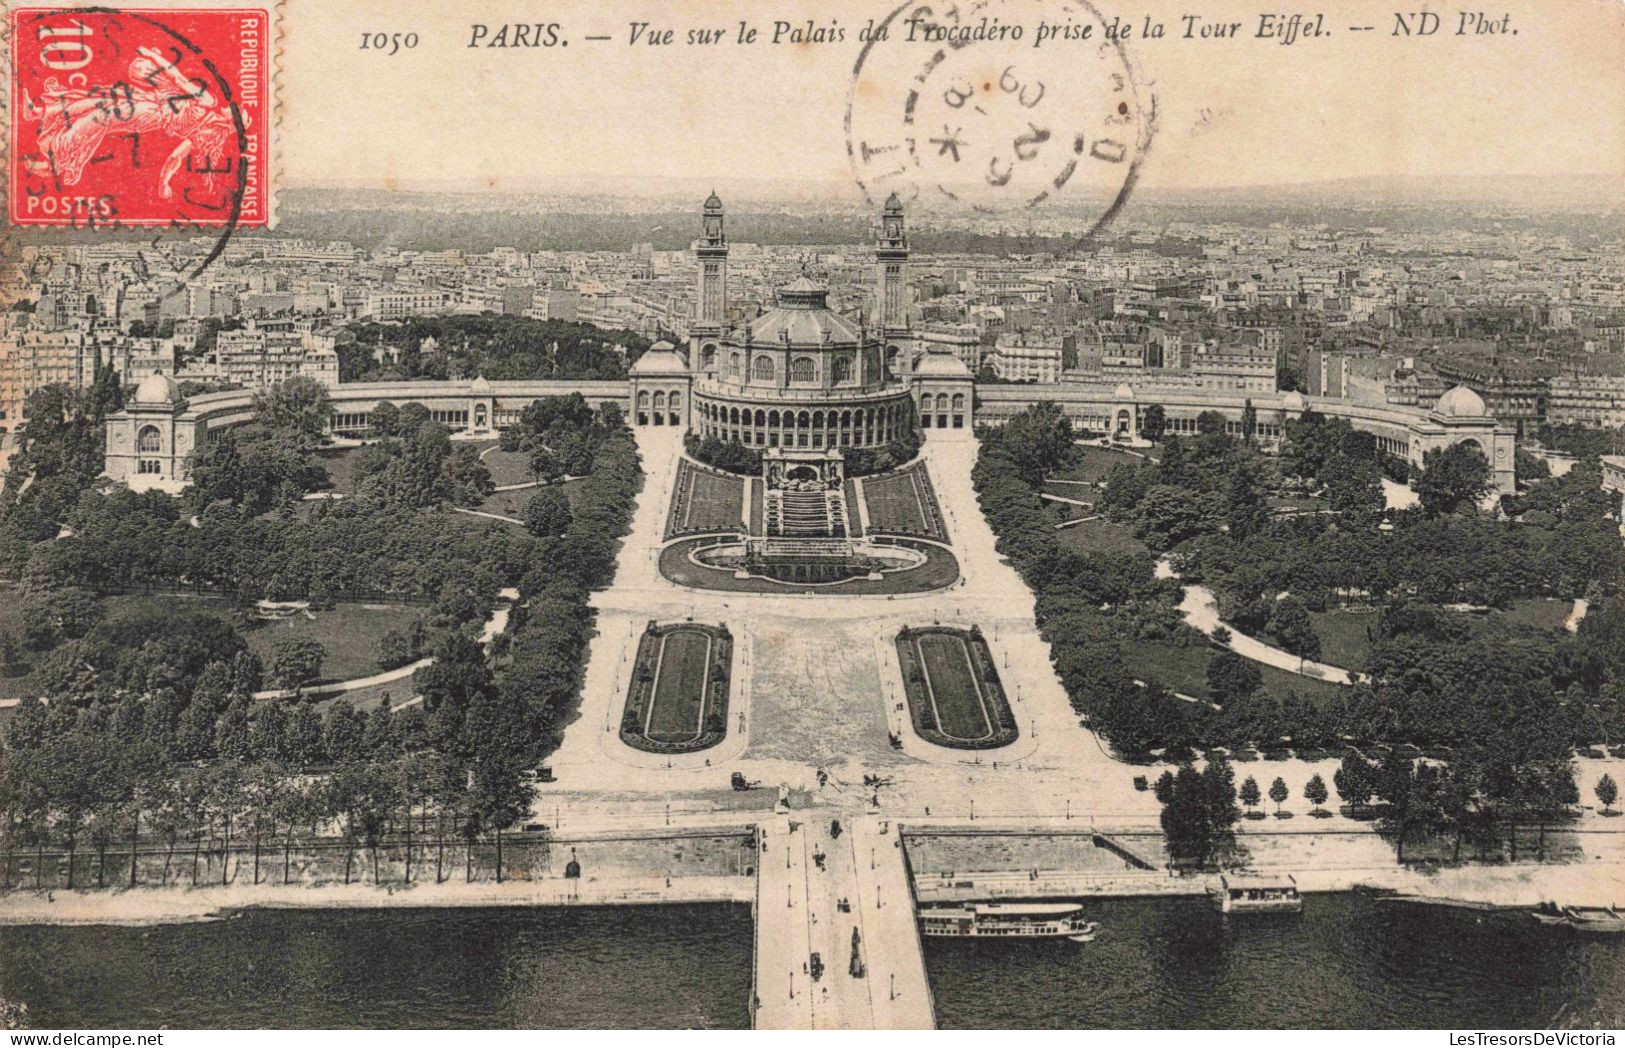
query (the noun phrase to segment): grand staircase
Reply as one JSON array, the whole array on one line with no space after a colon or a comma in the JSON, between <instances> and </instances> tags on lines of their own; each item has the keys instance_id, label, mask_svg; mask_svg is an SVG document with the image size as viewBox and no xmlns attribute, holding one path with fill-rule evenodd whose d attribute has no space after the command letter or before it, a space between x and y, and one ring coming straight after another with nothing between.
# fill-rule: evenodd
<instances>
[{"instance_id":1,"label":"grand staircase","mask_svg":"<svg viewBox=\"0 0 1625 1048\"><path fill-rule=\"evenodd\" d=\"M772 538L845 538L849 533L847 509L843 490L838 489L810 491L786 490L770 490L765 493L763 521L766 536Z\"/></svg>"}]
</instances>

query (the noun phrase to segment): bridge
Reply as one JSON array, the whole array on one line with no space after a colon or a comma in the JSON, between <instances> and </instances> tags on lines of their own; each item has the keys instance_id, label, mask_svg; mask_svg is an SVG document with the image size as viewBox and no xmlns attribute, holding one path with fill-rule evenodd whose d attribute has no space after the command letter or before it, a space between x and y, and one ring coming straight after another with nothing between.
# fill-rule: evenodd
<instances>
[{"instance_id":1,"label":"bridge","mask_svg":"<svg viewBox=\"0 0 1625 1048\"><path fill-rule=\"evenodd\" d=\"M780 817L759 827L760 864L757 883L754 1024L758 1029L931 1029L935 1023L917 927L913 896L900 829L894 822L872 816L851 819L817 809Z\"/></svg>"}]
</instances>

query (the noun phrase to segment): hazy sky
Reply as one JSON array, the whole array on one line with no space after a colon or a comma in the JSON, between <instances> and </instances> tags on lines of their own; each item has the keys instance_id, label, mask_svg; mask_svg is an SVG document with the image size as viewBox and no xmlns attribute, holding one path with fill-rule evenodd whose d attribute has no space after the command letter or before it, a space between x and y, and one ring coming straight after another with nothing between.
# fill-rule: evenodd
<instances>
[{"instance_id":1,"label":"hazy sky","mask_svg":"<svg viewBox=\"0 0 1625 1048\"><path fill-rule=\"evenodd\" d=\"M802 178L851 184L843 125L859 27L892 7L844 0L699 3L450 0L413 4L375 0L288 4L283 75L285 108L281 152L285 182L410 183L446 179L472 188L523 189L527 180L604 178ZM1251 37L1269 3L1189 0L1100 8L1136 28L1125 47L1158 98L1159 124L1141 185L1168 187L1268 184L1365 175L1535 175L1625 173L1625 5L1618 0L1540 0L1493 7L1509 14L1514 35L1455 35L1458 8L1432 5L1443 21L1436 37L1407 40L1392 37L1395 5L1363 0L1326 3L1328 37L1285 46ZM846 42L821 46L626 46L629 22L647 20L659 28L728 27L745 18L769 34L775 19L798 23L844 26ZM497 31L503 22L557 23L569 47L507 49L469 48L475 22ZM1049 44L1036 59L1029 40L985 47L994 70L1003 62L1069 63L1068 44ZM1241 39L1184 40L1181 13L1201 13L1205 22L1242 21ZM392 55L359 48L365 30L417 32L417 47ZM1162 40L1137 39L1147 14L1168 26ZM1024 11L1061 11L1058 4L1032 0ZM1010 0L989 7L990 15L1015 11ZM587 42L587 34L609 34L611 42Z\"/></svg>"}]
</instances>

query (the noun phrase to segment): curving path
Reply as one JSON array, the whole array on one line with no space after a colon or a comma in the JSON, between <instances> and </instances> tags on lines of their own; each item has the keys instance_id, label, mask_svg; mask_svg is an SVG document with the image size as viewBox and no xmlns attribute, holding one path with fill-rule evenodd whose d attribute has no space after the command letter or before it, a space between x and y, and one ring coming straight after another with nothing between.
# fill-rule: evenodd
<instances>
[{"instance_id":1,"label":"curving path","mask_svg":"<svg viewBox=\"0 0 1625 1048\"><path fill-rule=\"evenodd\" d=\"M1183 598L1178 607L1185 621L1210 638L1221 626L1231 637L1225 646L1244 658L1306 677L1343 685L1351 685L1364 680L1364 675L1340 667L1303 658L1247 635L1221 620L1214 594L1204 585L1186 585L1183 589ZM1179 578L1168 558L1164 557L1158 559L1156 573L1158 578Z\"/></svg>"},{"instance_id":2,"label":"curving path","mask_svg":"<svg viewBox=\"0 0 1625 1048\"><path fill-rule=\"evenodd\" d=\"M419 670L433 664L435 660L431 657L425 657L401 667L374 675L300 689L266 689L253 694L252 699L256 701L268 701L290 698L296 695L319 698L346 693L411 678ZM482 629L480 640L488 651L495 638L506 630L513 604L519 600L519 590L509 587L498 592L503 602L494 610ZM412 699L392 708L397 710L416 703Z\"/></svg>"}]
</instances>

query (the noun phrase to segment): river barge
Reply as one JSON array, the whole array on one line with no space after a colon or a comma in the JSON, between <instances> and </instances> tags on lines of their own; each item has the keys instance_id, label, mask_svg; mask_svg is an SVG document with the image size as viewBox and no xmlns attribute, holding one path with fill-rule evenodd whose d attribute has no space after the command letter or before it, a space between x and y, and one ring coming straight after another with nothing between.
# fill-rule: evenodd
<instances>
[{"instance_id":1,"label":"river barge","mask_svg":"<svg viewBox=\"0 0 1625 1048\"><path fill-rule=\"evenodd\" d=\"M919 911L922 935L936 937L1038 938L1043 939L1065 938L1075 942L1090 942L1099 931L1099 925L1082 916L1082 904L1020 903L967 903L957 906L924 906Z\"/></svg>"}]
</instances>

